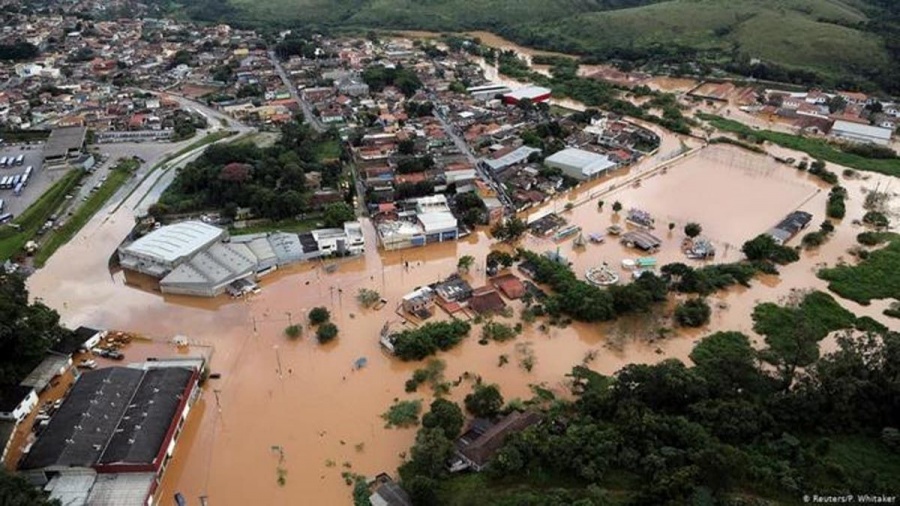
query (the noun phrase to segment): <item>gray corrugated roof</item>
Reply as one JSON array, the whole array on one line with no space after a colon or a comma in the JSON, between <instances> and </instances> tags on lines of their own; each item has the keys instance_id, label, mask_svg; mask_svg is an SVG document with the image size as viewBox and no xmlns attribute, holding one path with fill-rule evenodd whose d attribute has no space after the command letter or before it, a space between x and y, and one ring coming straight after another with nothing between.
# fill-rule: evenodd
<instances>
[{"instance_id":1,"label":"gray corrugated roof","mask_svg":"<svg viewBox=\"0 0 900 506\"><path fill-rule=\"evenodd\" d=\"M127 253L140 254L152 257L164 262L171 262L193 254L202 247L221 237L225 234L225 230L197 221L188 221L162 227L137 240L123 249Z\"/></svg>"},{"instance_id":2,"label":"gray corrugated roof","mask_svg":"<svg viewBox=\"0 0 900 506\"><path fill-rule=\"evenodd\" d=\"M144 370L124 367L112 367L84 373L74 386L60 408L35 443L21 465L21 469L41 469L49 467L90 467L102 463L153 463L164 441L168 429L175 417L183 393L193 376L193 371L187 368L168 368Z\"/></svg>"}]
</instances>

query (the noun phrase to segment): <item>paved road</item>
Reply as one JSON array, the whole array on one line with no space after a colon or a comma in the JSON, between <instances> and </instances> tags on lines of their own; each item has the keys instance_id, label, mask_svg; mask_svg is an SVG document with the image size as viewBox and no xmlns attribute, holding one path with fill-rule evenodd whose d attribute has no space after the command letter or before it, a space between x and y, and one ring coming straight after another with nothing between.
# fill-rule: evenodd
<instances>
[{"instance_id":1,"label":"paved road","mask_svg":"<svg viewBox=\"0 0 900 506\"><path fill-rule=\"evenodd\" d=\"M317 132L325 132L327 129L319 120L315 115L310 104L301 98L296 88L273 51L269 51L268 55L271 62L287 88L292 98L297 102L301 109L307 123L311 125Z\"/></svg>"},{"instance_id":2,"label":"paved road","mask_svg":"<svg viewBox=\"0 0 900 506\"><path fill-rule=\"evenodd\" d=\"M435 108L435 116L439 121L445 131L450 137L460 152L465 154L470 163L474 166L480 178L489 184L497 195L499 200L504 204L510 212L515 212L515 207L503 187L483 165L475 155L457 129L447 121L442 112ZM439 103L433 93L430 98L435 103Z\"/></svg>"}]
</instances>

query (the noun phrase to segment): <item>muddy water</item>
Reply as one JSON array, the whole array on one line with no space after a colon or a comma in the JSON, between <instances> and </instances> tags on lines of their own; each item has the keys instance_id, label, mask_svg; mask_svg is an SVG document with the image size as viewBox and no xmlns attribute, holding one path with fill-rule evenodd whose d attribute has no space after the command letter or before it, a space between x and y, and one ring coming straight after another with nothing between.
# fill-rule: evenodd
<instances>
[{"instance_id":1,"label":"muddy water","mask_svg":"<svg viewBox=\"0 0 900 506\"><path fill-rule=\"evenodd\" d=\"M28 282L33 294L59 310L67 323L134 330L158 340L155 345L135 344L127 351L130 359L178 353L167 341L173 334L186 333L199 350L214 347L213 368L223 379L211 381L190 420L158 497L167 505L176 490L193 499L207 494L212 504L294 504L311 501L318 504L349 504L349 491L340 476L346 461L353 471L368 475L395 469L414 438L413 430L385 430L379 416L395 398L407 398L402 386L416 366L391 359L380 352L376 336L385 321L400 322L393 309L403 293L452 273L460 255L473 254L479 261L469 278L477 286L483 283L483 260L492 242L481 232L462 241L380 255L372 249L364 257L340 262L336 272L328 275L322 264L302 265L281 271L264 281L262 294L246 301L214 300L168 297L125 285L122 275L109 276L105 260L132 224L124 209L110 219L100 215ZM874 186L875 176L868 181L845 181L852 195L847 216L832 240L816 252L804 254L803 262L784 268L781 276L719 295L710 328L652 343L646 337L669 325L665 309L653 318L627 319L610 325L574 325L542 332L530 325L516 342L480 346L474 336L441 358L447 361L447 377L454 380L468 370L501 385L506 398L529 397L529 384L542 384L562 392L564 375L591 351L597 354L590 367L610 374L628 362L652 362L668 357L686 358L695 339L709 331L728 328L751 332L748 314L756 302L783 298L794 288L826 288L812 275L816 263L834 263L852 244L857 231L849 222L861 216L862 186ZM699 220L713 238L734 243L733 233L750 238L773 217L791 210L806 193L815 192L816 184L794 170L750 158L758 169L723 162L734 148L716 147L670 166L665 175L643 177L639 188L620 183L653 168L649 163L552 202L542 211L555 209L590 233L622 220L609 210L614 199L682 220ZM577 273L604 261L614 265L637 254L614 242L574 249L571 240L560 245L529 236L524 245L535 250L557 249L570 258ZM283 337L283 328L317 305L329 306L341 331L338 341L325 347L313 343L309 328L302 339L292 342ZM380 311L359 309L352 296L361 287L377 288L391 303ZM680 232L656 231L666 244L657 256L662 263L684 259L678 249ZM705 211L695 203L701 196L732 195L735 201L715 200L723 209ZM284 448L287 484L276 485L278 460L274 445ZM518 365L524 353L520 343L527 343L537 362L529 373ZM582 202L592 195L606 200L606 208L598 213L594 199L564 213L565 202ZM879 319L883 303L864 308L842 300L850 309ZM822 216L824 193L818 193L801 207ZM368 358L368 367L355 372L350 367L359 356ZM738 254L731 248L717 260L734 260ZM459 400L469 388L465 383L452 394ZM510 363L498 368L499 356L506 354ZM599 196L617 182L621 188ZM372 228L367 226L368 238L373 245Z\"/></svg>"},{"instance_id":2,"label":"muddy water","mask_svg":"<svg viewBox=\"0 0 900 506\"><path fill-rule=\"evenodd\" d=\"M32 294L60 311L66 323L132 330L156 340L151 344L136 343L125 352L131 360L180 352L167 341L175 334L187 334L199 354L213 350L212 369L223 377L209 383L186 428L158 496L167 505L177 490L193 501L205 494L212 504L350 504L349 490L340 476L343 470L369 475L394 470L413 441L414 430L385 430L379 415L397 398L410 398L402 389L416 364L405 364L383 355L376 340L384 322L401 323L394 309L403 293L451 274L462 255L474 255L478 264L468 276L475 287L484 283L483 261L493 242L481 231L458 242L380 254L372 246L364 257L341 261L330 275L322 263L293 266L263 280L263 293L245 301L169 297L125 284L124 276L108 274L107 259L134 222L125 205L114 216L101 212L28 283ZM825 191L806 175L731 147L711 147L678 162L668 160L685 146L696 147L696 142L661 132L664 141L658 153L635 166L556 199L534 213L556 210L590 234L624 219L610 212L614 200L654 212L660 224L657 235L664 240L659 262L682 261L680 227L687 221L698 221L721 247L717 261L737 260L736 244L759 233L795 207L814 212L816 225L824 215ZM781 300L795 289L827 288L813 275L817 265L851 259L846 253L859 230L850 223L862 215L863 189L888 180L880 175L868 178L841 181L849 189L848 213L831 240L817 251L804 253L802 262L783 268L781 276L766 278L715 296L717 302L710 327L650 342L660 329L671 326L666 308L649 317L631 318L604 325L577 324L544 332L530 325L514 343L478 345L478 328L461 346L441 356L447 363L447 378L455 379L468 371L501 385L505 398L529 397L531 383L563 391L565 374L592 352L597 354L590 366L608 374L631 362L652 362L669 357L686 359L695 339L713 330L734 329L752 333L749 314L756 302ZM617 267L623 259L639 256L614 241L575 250L571 240L559 244L528 236L523 245L537 251L557 249L569 258L577 275L604 261ZM290 323L302 322L310 307L327 305L342 333L328 346L315 345L310 328L298 341L287 341L282 330ZM361 310L352 296L362 287L378 289L391 303L380 311ZM893 324L880 314L886 302L864 307L842 300L847 309ZM276 484L278 457L272 446L284 449L286 485ZM535 356L535 368L528 373L519 364L525 352ZM368 367L354 372L352 365L360 356L368 358ZM466 381L452 393L458 401L469 390ZM374 245L374 231L366 222L367 244ZM773 148L781 156L803 157L799 154ZM670 220L679 225L671 235L665 227ZM509 364L498 367L500 355L508 355ZM606 201L603 212L597 212L597 199ZM668 168L665 174L654 171L663 164ZM581 204L565 212L566 203ZM412 396L429 400L427 393Z\"/></svg>"}]
</instances>

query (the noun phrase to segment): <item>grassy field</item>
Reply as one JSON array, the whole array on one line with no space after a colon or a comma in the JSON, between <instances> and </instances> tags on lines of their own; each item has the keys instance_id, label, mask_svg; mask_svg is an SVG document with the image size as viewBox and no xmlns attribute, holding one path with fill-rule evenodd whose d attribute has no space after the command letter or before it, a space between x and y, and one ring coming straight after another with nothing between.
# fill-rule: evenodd
<instances>
[{"instance_id":1,"label":"grassy field","mask_svg":"<svg viewBox=\"0 0 900 506\"><path fill-rule=\"evenodd\" d=\"M71 240L81 229L122 186L132 175L138 164L135 160L124 160L112 170L106 180L97 191L91 194L88 198L61 227L48 233L35 255L34 260L36 266L41 267L54 254L57 249Z\"/></svg>"},{"instance_id":2,"label":"grassy field","mask_svg":"<svg viewBox=\"0 0 900 506\"><path fill-rule=\"evenodd\" d=\"M336 140L329 141L319 144L316 149L316 159L320 162L339 159L342 151L340 141Z\"/></svg>"},{"instance_id":3,"label":"grassy field","mask_svg":"<svg viewBox=\"0 0 900 506\"><path fill-rule=\"evenodd\" d=\"M242 228L231 228L229 232L235 235L263 233L277 231L297 233L306 232L321 227L321 222L322 218L319 216L314 216L299 220L290 219Z\"/></svg>"},{"instance_id":4,"label":"grassy field","mask_svg":"<svg viewBox=\"0 0 900 506\"><path fill-rule=\"evenodd\" d=\"M12 222L19 228L11 226L0 227L0 261L4 261L21 252L25 244L32 239L40 228L63 203L66 195L72 192L84 174L81 170L70 170L63 178L58 181Z\"/></svg>"},{"instance_id":5,"label":"grassy field","mask_svg":"<svg viewBox=\"0 0 900 506\"><path fill-rule=\"evenodd\" d=\"M900 177L900 158L890 159L872 159L841 151L822 139L805 137L767 130L755 130L739 122L708 114L698 114L698 117L708 122L717 129L733 133L745 137L750 137L775 143L784 147L804 152L815 158L860 170L875 172L893 176Z\"/></svg>"},{"instance_id":6,"label":"grassy field","mask_svg":"<svg viewBox=\"0 0 900 506\"><path fill-rule=\"evenodd\" d=\"M887 247L872 252L867 259L854 266L847 265L823 269L818 272L819 277L829 282L829 289L842 297L867 305L874 299L889 299L900 300L900 239L900 235L894 235Z\"/></svg>"}]
</instances>

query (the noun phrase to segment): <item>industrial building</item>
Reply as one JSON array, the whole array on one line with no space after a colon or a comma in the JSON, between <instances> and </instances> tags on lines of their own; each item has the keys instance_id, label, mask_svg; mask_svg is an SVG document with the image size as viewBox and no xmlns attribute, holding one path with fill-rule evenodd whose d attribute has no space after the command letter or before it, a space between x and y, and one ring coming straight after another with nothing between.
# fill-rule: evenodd
<instances>
[{"instance_id":1,"label":"industrial building","mask_svg":"<svg viewBox=\"0 0 900 506\"><path fill-rule=\"evenodd\" d=\"M474 99L484 101L495 99L498 95L504 95L510 93L512 90L507 86L500 84L491 84L487 85L477 86L467 88L467 91Z\"/></svg>"},{"instance_id":2,"label":"industrial building","mask_svg":"<svg viewBox=\"0 0 900 506\"><path fill-rule=\"evenodd\" d=\"M188 221L162 227L127 245L120 247L118 253L120 264L123 268L148 275L159 280L159 286L162 293L213 297L224 293L230 285L242 280L257 279L286 264L331 255L339 256L361 254L364 250L364 237L359 223L347 222L342 229L322 229L299 235L279 232L230 237L226 230L197 221Z\"/></svg>"},{"instance_id":3,"label":"industrial building","mask_svg":"<svg viewBox=\"0 0 900 506\"><path fill-rule=\"evenodd\" d=\"M891 129L846 121L842 120L837 120L832 127L831 132L832 136L842 140L859 143L868 143L885 146L890 144L893 131Z\"/></svg>"},{"instance_id":4,"label":"industrial building","mask_svg":"<svg viewBox=\"0 0 900 506\"><path fill-rule=\"evenodd\" d=\"M124 506L150 504L168 463L176 448L176 443L193 404L199 394L199 380L204 363L203 358L185 358L100 369L83 373L18 466L22 475L65 505Z\"/></svg>"},{"instance_id":5,"label":"industrial building","mask_svg":"<svg viewBox=\"0 0 900 506\"><path fill-rule=\"evenodd\" d=\"M64 163L69 157L76 157L81 154L85 141L87 131L86 127L76 126L70 127L54 128L51 132L44 149L43 155L45 164Z\"/></svg>"},{"instance_id":6,"label":"industrial building","mask_svg":"<svg viewBox=\"0 0 900 506\"><path fill-rule=\"evenodd\" d=\"M565 175L583 182L600 176L604 173L614 168L618 165L607 156L584 150L575 148L567 148L548 157L543 161L545 165L552 168L559 168Z\"/></svg>"},{"instance_id":7,"label":"industrial building","mask_svg":"<svg viewBox=\"0 0 900 506\"><path fill-rule=\"evenodd\" d=\"M549 100L551 96L551 90L547 88L538 86L527 86L502 95L504 103L514 105L525 99L529 100L533 103L543 102Z\"/></svg>"}]
</instances>

